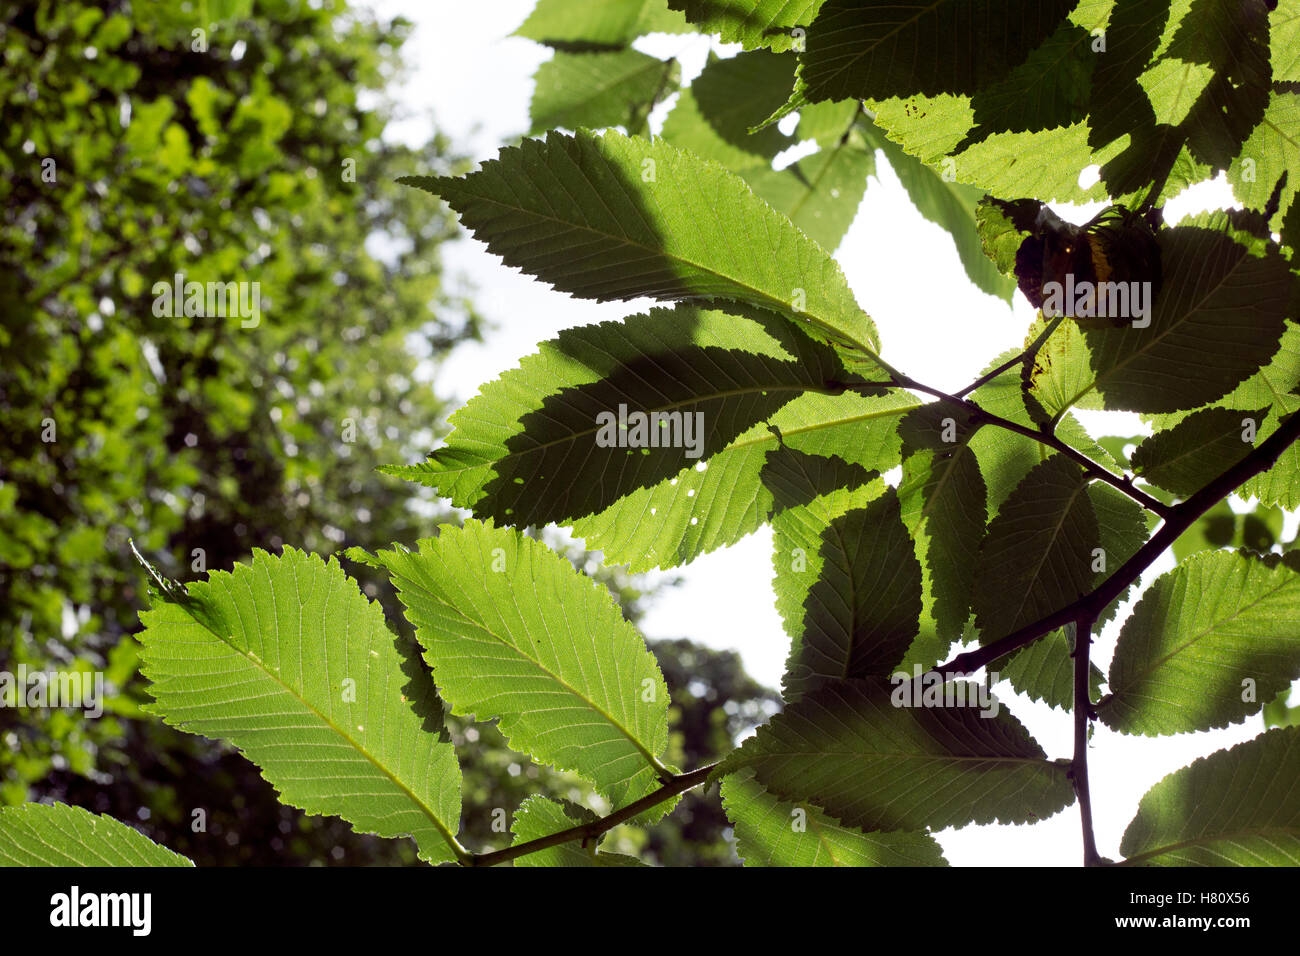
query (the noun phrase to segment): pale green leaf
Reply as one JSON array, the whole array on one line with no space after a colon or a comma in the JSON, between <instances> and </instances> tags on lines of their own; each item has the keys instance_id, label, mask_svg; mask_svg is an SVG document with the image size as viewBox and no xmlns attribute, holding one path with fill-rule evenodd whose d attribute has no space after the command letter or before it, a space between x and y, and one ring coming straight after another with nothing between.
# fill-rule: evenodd
<instances>
[{"instance_id":1,"label":"pale green leaf","mask_svg":"<svg viewBox=\"0 0 1300 956\"><path fill-rule=\"evenodd\" d=\"M950 234L960 260L969 278L981 291L1010 302L1016 287L1015 280L1001 273L984 253L976 219L977 206L984 193L981 189L945 178L940 171L924 164L874 127L866 127L869 144L882 150L918 212L926 219L938 225Z\"/></svg>"},{"instance_id":2,"label":"pale green leaf","mask_svg":"<svg viewBox=\"0 0 1300 956\"><path fill-rule=\"evenodd\" d=\"M0 867L183 867L194 866L190 860L154 842L136 830L110 817L94 814L80 807L59 803L52 805L30 803L0 808Z\"/></svg>"},{"instance_id":3,"label":"pale green leaf","mask_svg":"<svg viewBox=\"0 0 1300 956\"><path fill-rule=\"evenodd\" d=\"M806 133L801 124L798 139L817 138L823 147L820 151L780 170L773 169L772 159L796 141L771 125L753 134L749 130L786 99L793 77L793 56L757 51L726 59L712 58L698 78L683 92L665 122L662 135L669 142L723 165L743 178L757 194L828 251L837 246L856 215L869 176L874 170L874 152L852 128L857 104L848 104L852 111L836 110L835 129Z\"/></svg>"},{"instance_id":4,"label":"pale green leaf","mask_svg":"<svg viewBox=\"0 0 1300 956\"><path fill-rule=\"evenodd\" d=\"M1026 385L1028 407L1040 424L1053 422L1089 394L1095 379L1085 334L1078 324L1067 319L1060 323L1036 353L1032 362L1025 366L1021 381ZM1048 326L1041 313L1026 335L1026 347L1032 344Z\"/></svg>"},{"instance_id":5,"label":"pale green leaf","mask_svg":"<svg viewBox=\"0 0 1300 956\"><path fill-rule=\"evenodd\" d=\"M650 296L661 299L730 300L774 311L823 339L848 346L865 368L875 370L878 345L874 324L856 303L837 262L775 210L757 198L740 177L661 140L626 137L610 129L600 136L581 130L573 137L556 133L509 148L466 177L407 177L401 180L444 197L490 251L563 291L604 302Z\"/></svg>"},{"instance_id":6,"label":"pale green leaf","mask_svg":"<svg viewBox=\"0 0 1300 956\"><path fill-rule=\"evenodd\" d=\"M1264 707L1262 714L1266 728L1279 727L1300 727L1300 705L1294 706L1288 706L1292 690L1289 688L1281 693Z\"/></svg>"},{"instance_id":7,"label":"pale green leaf","mask_svg":"<svg viewBox=\"0 0 1300 956\"><path fill-rule=\"evenodd\" d=\"M634 132L654 105L673 92L677 85L679 70L675 60L663 61L631 49L575 53L558 52L538 69L530 111L533 134L561 126L572 130L581 127L595 128L622 125Z\"/></svg>"},{"instance_id":8,"label":"pale green leaf","mask_svg":"<svg viewBox=\"0 0 1300 956\"><path fill-rule=\"evenodd\" d=\"M1274 729L1254 739L1200 759L1162 779L1142 799L1136 816L1126 829L1120 847L1126 865L1195 866L1300 866L1300 790L1294 784L1300 777L1300 728Z\"/></svg>"},{"instance_id":9,"label":"pale green leaf","mask_svg":"<svg viewBox=\"0 0 1300 956\"><path fill-rule=\"evenodd\" d=\"M676 34L692 32L692 28L681 14L669 9L665 0L539 0L523 24L515 31L515 35L560 48L587 49L594 47L624 47L642 35L656 32Z\"/></svg>"},{"instance_id":10,"label":"pale green leaf","mask_svg":"<svg viewBox=\"0 0 1300 956\"><path fill-rule=\"evenodd\" d=\"M758 480L764 455L778 443L769 425L790 433L792 445L815 454L822 447L880 471L897 463L897 441L892 431L897 415L918 403L906 393L824 395L806 391L856 379L844 371L837 354L771 314L736 309L734 314L683 306L567 331L492 384L449 420L455 428L445 445L420 465L383 470L435 487L457 505L510 524L570 523L612 562L630 562L637 568L681 563L751 532L767 519L772 499ZM663 427L637 432L633 413L662 414ZM616 428L621 405L627 411L628 429Z\"/></svg>"},{"instance_id":11,"label":"pale green leaf","mask_svg":"<svg viewBox=\"0 0 1300 956\"><path fill-rule=\"evenodd\" d=\"M787 98L793 82L796 60L794 54L778 54L760 50L725 58L711 54L704 68L683 93L665 121L663 137L705 158L714 159L743 176L746 167L756 162L769 169L776 155L796 142L772 125L755 133L750 131Z\"/></svg>"},{"instance_id":12,"label":"pale green leaf","mask_svg":"<svg viewBox=\"0 0 1300 956\"><path fill-rule=\"evenodd\" d=\"M1286 176L1286 182L1277 199L1279 211L1269 225L1276 230L1300 191L1300 93L1273 90L1262 119L1245 142L1227 172L1235 197L1248 208L1261 210L1266 207L1281 177Z\"/></svg>"},{"instance_id":13,"label":"pale green leaf","mask_svg":"<svg viewBox=\"0 0 1300 956\"><path fill-rule=\"evenodd\" d=\"M1108 676L1110 695L1098 707L1099 718L1110 727L1128 733L1155 735L1222 728L1252 715L1300 675L1300 574L1285 564L1227 551L1198 552L1159 579L1145 592L1122 629Z\"/></svg>"},{"instance_id":14,"label":"pale green leaf","mask_svg":"<svg viewBox=\"0 0 1300 956\"><path fill-rule=\"evenodd\" d=\"M1275 82L1300 82L1300 9L1291 4L1279 3L1270 14L1270 34L1272 77Z\"/></svg>"},{"instance_id":15,"label":"pale green leaf","mask_svg":"<svg viewBox=\"0 0 1300 956\"><path fill-rule=\"evenodd\" d=\"M668 691L655 659L606 589L545 545L514 530L471 521L460 528L443 524L438 538L420 540L417 551L380 551L377 556L390 571L440 692L456 713L482 720L496 719L511 746L555 767L579 773L618 806L647 794L666 771L661 759L667 744Z\"/></svg>"},{"instance_id":16,"label":"pale green leaf","mask_svg":"<svg viewBox=\"0 0 1300 956\"><path fill-rule=\"evenodd\" d=\"M801 40L824 0L667 0L672 9L684 11L688 20L705 32L719 35L724 42L739 42L748 50L765 46L777 51L802 48L795 40ZM794 28L803 28L803 33L796 33Z\"/></svg>"},{"instance_id":17,"label":"pale green leaf","mask_svg":"<svg viewBox=\"0 0 1300 956\"><path fill-rule=\"evenodd\" d=\"M573 813L571 808L541 796L529 796L516 811L512 826L514 847L570 828L581 823L590 822L586 814ZM514 865L526 867L582 867L639 866L644 864L635 858L615 853L600 852L594 844L586 849L580 841L574 840L559 845L528 853L515 859Z\"/></svg>"},{"instance_id":18,"label":"pale green leaf","mask_svg":"<svg viewBox=\"0 0 1300 956\"><path fill-rule=\"evenodd\" d=\"M460 770L451 744L441 739L441 712L432 683L410 644L389 632L380 606L367 600L335 561L287 548L281 557L254 550L252 563L236 565L233 573L213 571L206 582L190 582L180 602L156 596L150 609L141 613L142 670L156 703L148 708L173 727L233 744L258 766L284 802L311 813L341 816L361 832L388 837L413 836L422 858L429 862L452 861L460 810Z\"/></svg>"},{"instance_id":19,"label":"pale green leaf","mask_svg":"<svg viewBox=\"0 0 1300 956\"><path fill-rule=\"evenodd\" d=\"M1199 97L1214 76L1215 70L1204 63L1188 62L1172 57L1167 57L1160 60L1139 77L1138 81L1154 108L1154 118L1157 123L1177 126L1183 122Z\"/></svg>"},{"instance_id":20,"label":"pale green leaf","mask_svg":"<svg viewBox=\"0 0 1300 956\"><path fill-rule=\"evenodd\" d=\"M800 230L829 251L836 250L857 215L870 176L875 172L875 155L857 131L849 131L835 142L783 169L764 176L751 178L755 191L775 208L785 214Z\"/></svg>"}]
</instances>

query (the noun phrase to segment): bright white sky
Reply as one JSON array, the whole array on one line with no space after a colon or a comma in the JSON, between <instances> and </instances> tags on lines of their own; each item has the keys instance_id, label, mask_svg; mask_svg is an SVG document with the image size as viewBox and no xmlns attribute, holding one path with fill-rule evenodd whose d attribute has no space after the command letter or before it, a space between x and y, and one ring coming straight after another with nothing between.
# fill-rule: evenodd
<instances>
[{"instance_id":1,"label":"bright white sky","mask_svg":"<svg viewBox=\"0 0 1300 956\"><path fill-rule=\"evenodd\" d=\"M1036 313L1018 292L1013 307L978 291L966 278L948 233L919 217L883 157L854 223L836 255L860 303L877 323L888 362L930 385L952 391L974 379L989 359L1020 343ZM494 156L504 142L527 131L533 72L551 53L530 41L509 36L530 12L534 0L493 0L473 6L444 0L371 0L381 15L404 15L418 26L405 51L413 72L395 95L416 114L390 131L398 139L422 140L433 122L477 162ZM683 584L666 591L645 617L642 628L649 637L687 637L714 647L736 649L752 676L778 689L789 644L773 605L770 532L764 531L677 570ZM649 301L600 304L573 298L506 266L469 237L443 248L449 271L466 277L480 311L497 324L484 345L463 346L435 372L438 394L462 401L562 329L642 312ZM1152 739L1119 735L1097 724L1089 759L1099 852L1117 858L1120 838L1143 793L1162 777L1200 756L1258 735L1263 724L1256 718L1222 731ZM937 834L953 865L1075 865L1082 859L1077 807L1036 825L972 827ZM1073 748L1070 716L1012 694L1004 682L998 693L1052 757L1069 757ZM680 58L685 81L703 68L708 39L661 35L642 39L636 46L650 54ZM1079 416L1094 435L1149 433L1135 414L1092 412ZM1166 220L1232 201L1222 181L1166 206ZM1098 641L1095 658L1105 671L1125 608ZM1146 584L1173 565L1168 554L1142 580ZM1100 207L1080 208L1071 218L1083 222ZM667 107L661 106L652 117L661 123ZM724 56L738 48L716 47Z\"/></svg>"}]
</instances>

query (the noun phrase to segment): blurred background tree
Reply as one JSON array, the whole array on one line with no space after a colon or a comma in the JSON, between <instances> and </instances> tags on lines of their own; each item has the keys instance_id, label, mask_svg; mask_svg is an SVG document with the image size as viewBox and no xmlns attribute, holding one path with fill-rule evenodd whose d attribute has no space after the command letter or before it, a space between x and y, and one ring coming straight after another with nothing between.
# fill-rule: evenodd
<instances>
[{"instance_id":1,"label":"blurred background tree","mask_svg":"<svg viewBox=\"0 0 1300 956\"><path fill-rule=\"evenodd\" d=\"M382 21L339 0L215 0L195 2L20 0L0 12L0 199L0 669L103 671L108 684L105 716L93 721L76 710L0 708L0 804L55 798L133 822L150 836L203 864L402 863L416 860L410 843L358 836L344 823L283 807L252 765L228 748L174 731L146 715L132 639L145 588L129 539L169 574L186 580L286 544L326 553L418 540L452 517L417 487L375 473L379 464L420 459L445 431L446 406L416 371L422 358L440 359L483 328L472 303L446 283L438 253L456 225L394 179L409 172L461 173L467 164L440 135L415 149L382 138L395 109L383 92L403 68L400 51L410 24ZM693 766L712 757L774 708L776 696L748 679L736 658L677 641L655 644L673 696L676 762ZM496 807L510 813L536 791L590 802L590 790L508 751L494 727L451 719L448 731L467 740L465 837L472 847L505 845ZM663 864L734 862L715 794L691 797L651 836L623 827L623 847ZM152 287L179 274L187 281L260 283L262 322L244 329L236 316L154 316ZM386 582L362 565L347 563L367 594L383 602L395 630L409 633ZM646 585L606 569L597 573L635 620ZM586 551L553 541L590 574L597 566ZM202 810L206 829L194 832L195 810Z\"/></svg>"}]
</instances>

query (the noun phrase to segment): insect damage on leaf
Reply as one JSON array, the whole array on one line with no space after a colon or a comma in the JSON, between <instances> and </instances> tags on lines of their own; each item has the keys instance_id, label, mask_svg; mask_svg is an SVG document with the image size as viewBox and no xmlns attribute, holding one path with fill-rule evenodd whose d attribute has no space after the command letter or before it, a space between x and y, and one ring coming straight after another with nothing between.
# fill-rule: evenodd
<instances>
[{"instance_id":1,"label":"insect damage on leaf","mask_svg":"<svg viewBox=\"0 0 1300 956\"><path fill-rule=\"evenodd\" d=\"M1130 325L1144 328L1162 281L1161 259L1155 231L1162 221L1159 212L1139 213L1118 205L1107 207L1082 226L1065 221L1045 204L1029 199L1006 201L987 196L984 202L998 209L1016 231L1024 235L1015 255L1014 271L1019 287L1031 304L1049 317L1065 314L1087 329Z\"/></svg>"}]
</instances>

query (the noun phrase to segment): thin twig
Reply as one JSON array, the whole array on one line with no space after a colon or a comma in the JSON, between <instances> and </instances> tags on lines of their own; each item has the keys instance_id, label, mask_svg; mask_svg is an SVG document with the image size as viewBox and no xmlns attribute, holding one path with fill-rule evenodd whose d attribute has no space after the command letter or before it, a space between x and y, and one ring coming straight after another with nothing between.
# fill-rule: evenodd
<instances>
[{"instance_id":1,"label":"thin twig","mask_svg":"<svg viewBox=\"0 0 1300 956\"><path fill-rule=\"evenodd\" d=\"M1051 432L1032 428L989 412L970 399L964 399L923 384L907 376L901 376L888 383L876 382L846 386L849 390L867 390L883 387L899 387L924 392L952 405L968 414L972 423L989 424L1029 438L1057 451L1078 464L1089 477L1107 483L1163 519L1169 517L1170 507L1134 486L1127 477L1118 476L1074 448Z\"/></svg>"},{"instance_id":2,"label":"thin twig","mask_svg":"<svg viewBox=\"0 0 1300 956\"><path fill-rule=\"evenodd\" d=\"M576 840L585 842L593 840L610 829L637 816L647 810L705 782L717 765L711 764L687 773L674 776L655 791L624 807L596 820L497 851L481 854L471 854L461 860L461 864L467 866L489 866L508 861L524 855Z\"/></svg>"},{"instance_id":3,"label":"thin twig","mask_svg":"<svg viewBox=\"0 0 1300 956\"><path fill-rule=\"evenodd\" d=\"M1086 615L1094 619L1142 575L1145 570L1183 533L1207 511L1249 479L1273 466L1284 451L1300 438L1300 413L1290 415L1269 438L1185 501L1170 509L1161 528L1138 552L1094 590L1062 608L999 639L974 650L957 655L948 662L935 668L935 672L947 676L970 674L989 663L1033 642L1044 634Z\"/></svg>"},{"instance_id":4,"label":"thin twig","mask_svg":"<svg viewBox=\"0 0 1300 956\"><path fill-rule=\"evenodd\" d=\"M955 398L962 398L1008 371L1033 359L1042 346L1066 317L1062 314L1051 319L1044 330L1033 343L1017 355L977 379L969 385L954 394Z\"/></svg>"},{"instance_id":5,"label":"thin twig","mask_svg":"<svg viewBox=\"0 0 1300 956\"><path fill-rule=\"evenodd\" d=\"M1090 652L1094 619L1085 612L1074 623L1075 635L1073 655L1074 663L1074 747L1070 776L1079 804L1084 850L1084 866L1094 866L1103 861L1097 851L1093 824L1087 763L1088 734L1092 712L1092 703L1090 697Z\"/></svg>"}]
</instances>

